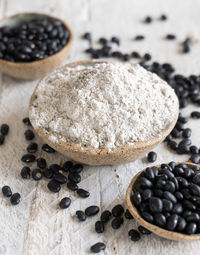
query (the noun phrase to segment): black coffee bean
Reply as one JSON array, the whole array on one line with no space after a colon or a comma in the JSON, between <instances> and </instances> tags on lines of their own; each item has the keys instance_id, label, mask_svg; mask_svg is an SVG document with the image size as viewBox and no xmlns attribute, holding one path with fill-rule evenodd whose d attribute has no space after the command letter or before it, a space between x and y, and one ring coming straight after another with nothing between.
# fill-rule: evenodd
<instances>
[{"instance_id":1,"label":"black coffee bean","mask_svg":"<svg viewBox=\"0 0 200 255\"><path fill-rule=\"evenodd\" d=\"M66 161L63 165L63 170L66 172L70 171L68 170L72 168L73 164L71 161Z\"/></svg>"},{"instance_id":2,"label":"black coffee bean","mask_svg":"<svg viewBox=\"0 0 200 255\"><path fill-rule=\"evenodd\" d=\"M115 217L117 217L121 216L124 212L124 207L123 209L122 205L118 204L120 205L115 205L117 206L113 207L112 211L112 215Z\"/></svg>"},{"instance_id":3,"label":"black coffee bean","mask_svg":"<svg viewBox=\"0 0 200 255\"><path fill-rule=\"evenodd\" d=\"M10 196L10 201L12 205L16 205L20 203L21 199L21 197L19 193L13 193L11 197Z\"/></svg>"},{"instance_id":4,"label":"black coffee bean","mask_svg":"<svg viewBox=\"0 0 200 255\"><path fill-rule=\"evenodd\" d=\"M186 233L190 235L193 234L195 234L197 229L197 224L193 222L189 223L188 223L186 227Z\"/></svg>"},{"instance_id":5,"label":"black coffee bean","mask_svg":"<svg viewBox=\"0 0 200 255\"><path fill-rule=\"evenodd\" d=\"M86 216L84 212L79 210L77 212L76 210L76 215L80 222L81 221L85 221L86 220Z\"/></svg>"},{"instance_id":6,"label":"black coffee bean","mask_svg":"<svg viewBox=\"0 0 200 255\"><path fill-rule=\"evenodd\" d=\"M164 191L163 195L164 197L165 198L171 201L172 203L176 204L177 203L177 199L176 198L172 193L168 191Z\"/></svg>"},{"instance_id":7,"label":"black coffee bean","mask_svg":"<svg viewBox=\"0 0 200 255\"><path fill-rule=\"evenodd\" d=\"M32 125L29 118L27 117L22 120L25 125L28 126L32 126Z\"/></svg>"},{"instance_id":8,"label":"black coffee bean","mask_svg":"<svg viewBox=\"0 0 200 255\"><path fill-rule=\"evenodd\" d=\"M106 223L107 222L108 222L111 216L112 215L110 211L107 210L102 213L100 218L102 222Z\"/></svg>"},{"instance_id":9,"label":"black coffee bean","mask_svg":"<svg viewBox=\"0 0 200 255\"><path fill-rule=\"evenodd\" d=\"M26 154L22 156L21 161L25 162L26 163L31 163L35 161L36 157L34 155L30 154Z\"/></svg>"},{"instance_id":10,"label":"black coffee bean","mask_svg":"<svg viewBox=\"0 0 200 255\"><path fill-rule=\"evenodd\" d=\"M75 164L75 165L69 168L69 172L74 173L78 173L82 172L83 169L83 165L79 164Z\"/></svg>"},{"instance_id":11,"label":"black coffee bean","mask_svg":"<svg viewBox=\"0 0 200 255\"><path fill-rule=\"evenodd\" d=\"M43 172L44 177L45 177L49 179L51 179L52 178L54 173L53 173L52 169L48 168L44 169Z\"/></svg>"},{"instance_id":12,"label":"black coffee bean","mask_svg":"<svg viewBox=\"0 0 200 255\"><path fill-rule=\"evenodd\" d=\"M152 182L146 178L145 177L141 177L140 180L140 184L142 188L152 188L153 186Z\"/></svg>"},{"instance_id":13,"label":"black coffee bean","mask_svg":"<svg viewBox=\"0 0 200 255\"><path fill-rule=\"evenodd\" d=\"M167 225L166 225L168 230L173 231L176 227L178 223L179 216L176 214L172 214L167 220Z\"/></svg>"},{"instance_id":14,"label":"black coffee bean","mask_svg":"<svg viewBox=\"0 0 200 255\"><path fill-rule=\"evenodd\" d=\"M38 145L35 143L30 143L27 148L27 152L30 153L35 153L37 151Z\"/></svg>"},{"instance_id":15,"label":"black coffee bean","mask_svg":"<svg viewBox=\"0 0 200 255\"><path fill-rule=\"evenodd\" d=\"M78 186L76 183L72 182L68 182L67 185L68 189L72 190L73 191L77 191L79 187Z\"/></svg>"},{"instance_id":16,"label":"black coffee bean","mask_svg":"<svg viewBox=\"0 0 200 255\"><path fill-rule=\"evenodd\" d=\"M156 153L152 151L153 152L149 152L147 157L149 162L155 162L157 158L157 154Z\"/></svg>"},{"instance_id":17,"label":"black coffee bean","mask_svg":"<svg viewBox=\"0 0 200 255\"><path fill-rule=\"evenodd\" d=\"M142 35L138 35L136 36L135 36L134 40L140 41L145 39L146 38Z\"/></svg>"},{"instance_id":18,"label":"black coffee bean","mask_svg":"<svg viewBox=\"0 0 200 255\"><path fill-rule=\"evenodd\" d=\"M48 182L50 183L47 184L48 189L53 192L56 193L60 191L61 187L60 183L56 182L58 181L52 180Z\"/></svg>"},{"instance_id":19,"label":"black coffee bean","mask_svg":"<svg viewBox=\"0 0 200 255\"><path fill-rule=\"evenodd\" d=\"M142 194L142 199L145 200L147 200L153 196L153 193L151 189L146 189L142 192L141 196Z\"/></svg>"},{"instance_id":20,"label":"black coffee bean","mask_svg":"<svg viewBox=\"0 0 200 255\"><path fill-rule=\"evenodd\" d=\"M191 117L194 118L199 119L200 117L200 112L196 111L194 111L191 113Z\"/></svg>"},{"instance_id":21,"label":"black coffee bean","mask_svg":"<svg viewBox=\"0 0 200 255\"><path fill-rule=\"evenodd\" d=\"M122 225L124 221L122 217L116 217L112 220L111 225L113 229L119 229L121 225Z\"/></svg>"},{"instance_id":22,"label":"black coffee bean","mask_svg":"<svg viewBox=\"0 0 200 255\"><path fill-rule=\"evenodd\" d=\"M9 130L9 126L6 124L2 124L0 130L2 135L6 136L8 134Z\"/></svg>"},{"instance_id":23,"label":"black coffee bean","mask_svg":"<svg viewBox=\"0 0 200 255\"><path fill-rule=\"evenodd\" d=\"M39 181L42 177L42 173L40 169L34 169L32 172L32 178L37 181Z\"/></svg>"},{"instance_id":24,"label":"black coffee bean","mask_svg":"<svg viewBox=\"0 0 200 255\"><path fill-rule=\"evenodd\" d=\"M93 216L97 214L98 214L99 210L99 207L97 206L89 206L89 207L85 209L85 212L86 216L90 216L88 217Z\"/></svg>"},{"instance_id":25,"label":"black coffee bean","mask_svg":"<svg viewBox=\"0 0 200 255\"><path fill-rule=\"evenodd\" d=\"M98 233L103 233L104 231L104 223L101 221L97 221L95 224L95 231Z\"/></svg>"},{"instance_id":26,"label":"black coffee bean","mask_svg":"<svg viewBox=\"0 0 200 255\"><path fill-rule=\"evenodd\" d=\"M139 192L135 191L137 192L134 192L133 197L132 195L131 199L133 203L136 207L141 204L142 200L142 198Z\"/></svg>"},{"instance_id":27,"label":"black coffee bean","mask_svg":"<svg viewBox=\"0 0 200 255\"><path fill-rule=\"evenodd\" d=\"M148 235L152 233L152 232L142 226L138 226L138 229L141 234Z\"/></svg>"},{"instance_id":28,"label":"black coffee bean","mask_svg":"<svg viewBox=\"0 0 200 255\"><path fill-rule=\"evenodd\" d=\"M154 218L156 225L163 227L166 225L166 217L161 213L156 213L154 216Z\"/></svg>"},{"instance_id":29,"label":"black coffee bean","mask_svg":"<svg viewBox=\"0 0 200 255\"><path fill-rule=\"evenodd\" d=\"M61 209L65 209L69 207L71 203L71 199L69 197L66 197L62 198L62 199L59 204L59 205Z\"/></svg>"},{"instance_id":30,"label":"black coffee bean","mask_svg":"<svg viewBox=\"0 0 200 255\"><path fill-rule=\"evenodd\" d=\"M28 140L33 140L35 136L34 135L33 131L31 130L26 130L24 134L26 139L26 140L30 141Z\"/></svg>"},{"instance_id":31,"label":"black coffee bean","mask_svg":"<svg viewBox=\"0 0 200 255\"><path fill-rule=\"evenodd\" d=\"M54 173L53 179L59 183L61 184L65 184L67 182L67 178L62 174L60 173L56 173L55 175Z\"/></svg>"},{"instance_id":32,"label":"black coffee bean","mask_svg":"<svg viewBox=\"0 0 200 255\"><path fill-rule=\"evenodd\" d=\"M46 165L46 160L43 158L39 158L35 161L37 161L37 166L42 169L45 169L47 164Z\"/></svg>"},{"instance_id":33,"label":"black coffee bean","mask_svg":"<svg viewBox=\"0 0 200 255\"><path fill-rule=\"evenodd\" d=\"M197 164L199 164L200 162L200 156L196 154L193 154L190 158L191 162Z\"/></svg>"},{"instance_id":34,"label":"black coffee bean","mask_svg":"<svg viewBox=\"0 0 200 255\"><path fill-rule=\"evenodd\" d=\"M147 16L144 21L146 23L151 23L152 22L152 18L149 16Z\"/></svg>"},{"instance_id":35,"label":"black coffee bean","mask_svg":"<svg viewBox=\"0 0 200 255\"><path fill-rule=\"evenodd\" d=\"M70 181L76 183L80 183L81 179L81 176L79 174L75 173L71 174L73 173L69 173L68 177Z\"/></svg>"},{"instance_id":36,"label":"black coffee bean","mask_svg":"<svg viewBox=\"0 0 200 255\"><path fill-rule=\"evenodd\" d=\"M125 218L129 220L133 219L133 217L127 208L124 215L125 217Z\"/></svg>"},{"instance_id":37,"label":"black coffee bean","mask_svg":"<svg viewBox=\"0 0 200 255\"><path fill-rule=\"evenodd\" d=\"M101 251L106 249L106 245L104 243L100 242L97 243L93 245L92 245L90 249L92 253L99 253Z\"/></svg>"},{"instance_id":38,"label":"black coffee bean","mask_svg":"<svg viewBox=\"0 0 200 255\"><path fill-rule=\"evenodd\" d=\"M147 221L151 223L154 221L154 218L150 213L146 212L142 212L141 214L143 218Z\"/></svg>"},{"instance_id":39,"label":"black coffee bean","mask_svg":"<svg viewBox=\"0 0 200 255\"><path fill-rule=\"evenodd\" d=\"M131 240L135 242L139 240L140 240L141 237L139 232L137 230L133 229L131 229L130 231L129 229L128 235L130 236Z\"/></svg>"},{"instance_id":40,"label":"black coffee bean","mask_svg":"<svg viewBox=\"0 0 200 255\"><path fill-rule=\"evenodd\" d=\"M6 185L2 187L2 192L5 197L10 197L12 194L11 188L8 186Z\"/></svg>"},{"instance_id":41,"label":"black coffee bean","mask_svg":"<svg viewBox=\"0 0 200 255\"><path fill-rule=\"evenodd\" d=\"M0 135L0 146L4 144L5 138L5 136L1 134Z\"/></svg>"},{"instance_id":42,"label":"black coffee bean","mask_svg":"<svg viewBox=\"0 0 200 255\"><path fill-rule=\"evenodd\" d=\"M77 190L77 194L82 198L86 198L90 196L90 193L87 191L83 189L80 188Z\"/></svg>"},{"instance_id":43,"label":"black coffee bean","mask_svg":"<svg viewBox=\"0 0 200 255\"><path fill-rule=\"evenodd\" d=\"M170 200L166 199L162 199L163 205L163 211L166 212L171 212L173 208L173 204Z\"/></svg>"},{"instance_id":44,"label":"black coffee bean","mask_svg":"<svg viewBox=\"0 0 200 255\"><path fill-rule=\"evenodd\" d=\"M161 199L156 197L151 197L149 200L149 207L151 212L156 213L162 212L163 207L163 203Z\"/></svg>"},{"instance_id":45,"label":"black coffee bean","mask_svg":"<svg viewBox=\"0 0 200 255\"><path fill-rule=\"evenodd\" d=\"M168 34L167 36L166 34L166 39L171 40L175 40L176 38L176 36L172 34Z\"/></svg>"},{"instance_id":46,"label":"black coffee bean","mask_svg":"<svg viewBox=\"0 0 200 255\"><path fill-rule=\"evenodd\" d=\"M21 173L21 177L24 179L29 179L31 174L31 171L29 167L26 166L22 168Z\"/></svg>"},{"instance_id":47,"label":"black coffee bean","mask_svg":"<svg viewBox=\"0 0 200 255\"><path fill-rule=\"evenodd\" d=\"M200 196L200 186L196 184L192 183L190 183L189 188L190 191L193 195Z\"/></svg>"},{"instance_id":48,"label":"black coffee bean","mask_svg":"<svg viewBox=\"0 0 200 255\"><path fill-rule=\"evenodd\" d=\"M42 146L42 150L48 153L55 153L55 150L52 148L47 144L43 144Z\"/></svg>"}]
</instances>

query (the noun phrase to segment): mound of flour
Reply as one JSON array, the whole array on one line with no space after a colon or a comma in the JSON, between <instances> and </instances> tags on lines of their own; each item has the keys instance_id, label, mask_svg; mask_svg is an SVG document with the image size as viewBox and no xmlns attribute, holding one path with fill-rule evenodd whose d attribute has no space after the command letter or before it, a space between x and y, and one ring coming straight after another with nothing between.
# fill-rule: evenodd
<instances>
[{"instance_id":1,"label":"mound of flour","mask_svg":"<svg viewBox=\"0 0 200 255\"><path fill-rule=\"evenodd\" d=\"M139 65L105 63L101 62L90 66L64 67L59 71L56 71L40 84L36 91L36 97L30 110L29 115L32 123L35 128L43 127L47 131L51 133L50 139L56 143L59 139L68 142L78 144L82 146L96 148L107 148L111 150L117 146L126 145L133 145L137 141L144 141L159 135L173 120L177 111L178 105L178 100L173 90L166 82L162 80L156 75L147 71Z\"/></svg>"}]
</instances>

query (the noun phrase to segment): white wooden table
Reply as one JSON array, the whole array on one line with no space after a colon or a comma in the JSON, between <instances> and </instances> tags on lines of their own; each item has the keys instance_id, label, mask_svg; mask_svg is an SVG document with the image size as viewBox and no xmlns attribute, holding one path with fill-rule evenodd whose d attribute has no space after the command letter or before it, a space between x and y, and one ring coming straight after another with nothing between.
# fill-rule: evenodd
<instances>
[{"instance_id":1,"label":"white wooden table","mask_svg":"<svg viewBox=\"0 0 200 255\"><path fill-rule=\"evenodd\" d=\"M16 206L11 206L9 200L0 195L0 254L13 255L19 254L44 255L64 254L71 255L88 254L90 246L98 241L106 242L107 248L102 254L127 255L131 254L154 255L170 255L179 254L192 255L199 254L200 242L186 243L168 241L154 235L143 236L141 241L134 243L129 240L127 234L128 230L138 225L133 221L127 222L117 231L112 230L109 223L106 227L105 234L96 234L94 230L94 224L98 217L98 215L82 223L78 222L74 216L76 210L85 208L90 205L99 205L101 210L110 209L117 203L124 203L125 192L132 177L138 170L142 169L148 165L144 158L132 163L115 167L85 167L81 187L85 188L90 191L91 195L88 199L80 199L65 187L59 194L53 194L48 191L46 186L47 182L43 180L38 183L31 180L23 181L20 176L20 171L23 165L20 160L27 145L23 135L25 128L21 121L26 116L29 99L37 81L28 81L16 80L5 75L0 75L0 123L9 123L10 131L4 146L0 147L0 187L6 184L11 186L13 192L18 192L23 196L20 204ZM186 74L199 74L200 68L200 49L199 36L200 17L199 13L200 7L200 0L169 0L165 1L157 0L114 0L36 0L32 1L24 0L0 0L0 16L3 17L17 12L34 11L51 13L65 19L71 27L75 36L73 47L67 62L88 58L83 52L88 43L79 38L85 31L91 31L94 39L100 36L107 36L118 35L122 40L121 49L125 52L136 50L142 53L150 52L155 60L173 63L179 73ZM162 144L155 149L158 153L157 163L162 162L187 160L188 156L177 156L167 149L166 144ZM191 54L179 54L180 47L179 42L189 35L198 40L193 46ZM50 163L60 163L67 159L58 154L48 156L43 152L39 152L37 156L44 156ZM73 204L66 210L58 210L58 201L65 196L70 196ZM198 121L190 121L189 126L193 125L193 133L192 138L196 146L200 144ZM162 38L168 33L175 33L179 39L175 42L166 41ZM141 21L147 14L156 19L151 25L144 25ZM138 34L144 34L147 38L142 42L134 42L133 37ZM157 19L164 12L170 19L165 22L161 22ZM190 113L193 107L189 106L184 112L186 116ZM40 139L36 138L37 142L42 143Z\"/></svg>"}]
</instances>

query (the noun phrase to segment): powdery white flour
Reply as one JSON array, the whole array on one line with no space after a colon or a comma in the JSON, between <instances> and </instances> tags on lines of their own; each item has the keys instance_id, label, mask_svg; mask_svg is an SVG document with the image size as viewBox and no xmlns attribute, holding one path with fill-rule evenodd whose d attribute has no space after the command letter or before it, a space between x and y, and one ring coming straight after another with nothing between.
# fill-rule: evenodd
<instances>
[{"instance_id":1,"label":"powdery white flour","mask_svg":"<svg viewBox=\"0 0 200 255\"><path fill-rule=\"evenodd\" d=\"M126 145L134 145L134 142L147 140L159 135L174 119L178 108L178 100L172 88L166 82L162 80L156 75L147 71L139 65L135 65L114 63L102 63L92 65L72 67L64 67L60 70L56 71L52 74L38 86L36 93L37 97L34 101L29 113L32 123L35 128L42 127L52 134L51 137L52 141L57 142L59 138L67 142L78 144L82 146L96 148L107 148L110 150L117 146Z\"/></svg>"}]
</instances>

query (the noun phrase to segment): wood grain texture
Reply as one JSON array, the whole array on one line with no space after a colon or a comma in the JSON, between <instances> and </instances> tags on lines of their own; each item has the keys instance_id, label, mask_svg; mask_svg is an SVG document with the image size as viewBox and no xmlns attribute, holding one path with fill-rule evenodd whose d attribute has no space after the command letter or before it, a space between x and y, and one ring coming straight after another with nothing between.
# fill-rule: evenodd
<instances>
[{"instance_id":1,"label":"wood grain texture","mask_svg":"<svg viewBox=\"0 0 200 255\"><path fill-rule=\"evenodd\" d=\"M95 204L100 206L101 210L110 209L117 203L124 203L126 190L134 174L148 165L144 157L132 163L113 167L85 167L82 177L81 187L90 190L91 196L87 199L80 199L64 187L59 195L55 195L48 192L45 179L38 183L31 180L23 181L19 174L23 165L20 159L25 150L27 143L22 135L26 129L20 121L28 114L28 103L37 81L28 82L11 78L3 74L0 98L0 123L8 123L11 129L4 146L0 147L0 187L6 184L10 185L14 192L20 192L22 196L22 202L17 206L10 206L9 200L0 195L0 254L12 255L47 254L80 255L89 254L89 247L97 241L104 241L108 248L100 254L113 255L177 255L199 255L200 242L185 243L166 240L154 235L148 236L143 236L142 240L136 243L131 242L128 238L128 230L137 226L134 221L127 222L118 230L112 230L109 222L104 234L99 235L94 232L94 224L98 216L93 217L85 222L79 223L74 216L76 210L85 208L90 205ZM88 58L82 51L88 46L87 42L79 39L83 32L91 31L95 40L101 36L107 36L118 35L122 40L121 48L124 53L137 50L142 54L150 52L155 60L173 63L178 73L189 74L193 73L199 74L199 54L200 48L199 37L199 29L200 19L199 14L200 0L170 0L166 1L154 0L123 0L95 0L36 0L32 1L22 0L0 0L0 17L11 15L17 12L33 11L40 11L50 13L66 20L75 35L75 40L67 62L72 62ZM173 160L178 161L188 160L188 156L182 155L176 155L167 149L165 144L161 144L154 150L159 153L157 163L166 162ZM180 43L187 35L191 35L198 41L193 45L191 54L183 55L179 53ZM192 120L185 126L193 128L192 141L198 147L200 143L199 129L200 125L197 120ZM71 196L72 204L69 209L62 211L58 210L57 206L60 199L65 196ZM67 159L59 154L49 155L39 151L37 155L45 157L49 163L56 163ZM147 14L156 18L152 25L144 25L141 21ZM162 38L168 33L176 33L178 40L173 42L166 41ZM138 34L143 34L147 37L142 43L134 42L133 37ZM157 20L161 13L166 13L169 17L168 22L162 23ZM190 106L182 111L187 117L195 107ZM41 144L41 140L37 136L36 141ZM35 163L31 167L35 167Z\"/></svg>"}]
</instances>

